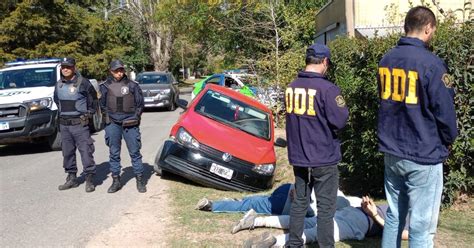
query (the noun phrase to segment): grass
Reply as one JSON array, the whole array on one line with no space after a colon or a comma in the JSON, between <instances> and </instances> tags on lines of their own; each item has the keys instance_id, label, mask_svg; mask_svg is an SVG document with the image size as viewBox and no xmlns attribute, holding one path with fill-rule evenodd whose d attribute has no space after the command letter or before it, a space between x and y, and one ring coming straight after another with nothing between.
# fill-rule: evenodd
<instances>
[{"instance_id":1,"label":"grass","mask_svg":"<svg viewBox=\"0 0 474 248\"><path fill-rule=\"evenodd\" d=\"M261 228L250 231L242 231L234 235L230 234L231 227L243 216L242 214L214 213L194 210L194 207L200 198L207 197L208 199L233 198L241 198L252 193L243 193L218 190L201 186L180 177L174 176L165 177L170 180L170 194L173 206L174 225L167 239L172 247L240 247L245 239L261 234L265 231L269 231L274 234L280 234L284 232L276 229ZM465 210L445 210L441 212L440 217L435 247L471 247L474 242L474 202L471 198ZM286 182L293 182L294 179L291 167L287 162L286 153L286 149L276 148L277 158L278 163L276 172L274 188ZM381 238L367 238L362 241L345 241L336 243L336 247L381 247ZM403 242L402 247L408 247L407 242ZM270 190L258 194L266 194L272 192ZM319 247L315 244L307 247ZM380 198L377 202L383 202Z\"/></svg>"}]
</instances>

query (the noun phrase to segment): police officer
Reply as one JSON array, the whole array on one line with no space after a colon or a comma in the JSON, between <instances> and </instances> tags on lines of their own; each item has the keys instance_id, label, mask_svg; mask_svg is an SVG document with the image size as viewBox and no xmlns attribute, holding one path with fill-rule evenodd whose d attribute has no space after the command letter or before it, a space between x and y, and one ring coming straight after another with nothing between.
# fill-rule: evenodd
<instances>
[{"instance_id":1,"label":"police officer","mask_svg":"<svg viewBox=\"0 0 474 248\"><path fill-rule=\"evenodd\" d=\"M410 232L409 247L433 247L433 239L436 229L443 185L443 170L442 163L448 156L450 147L457 135L456 118L454 104L454 93L451 80L444 62L428 50L428 45L436 31L436 19L434 13L428 8L420 6L409 10L406 16L404 27L406 36L399 39L397 46L387 52L379 63L378 74L380 105L378 115L378 127L379 151L384 152L385 174L384 183L389 208L385 222L382 244L383 247L399 247L401 235L407 214L410 220L409 227Z\"/></svg>"},{"instance_id":2,"label":"police officer","mask_svg":"<svg viewBox=\"0 0 474 248\"><path fill-rule=\"evenodd\" d=\"M285 92L286 116L286 130L288 145L288 154L289 162L293 167L295 179L295 189L294 198L290 211L289 247L303 247L303 241L302 237L305 217L313 188L317 199L317 239L320 247L334 247L334 226L333 219L336 209L336 202L339 177L337 165L341 159L340 144L336 133L345 126L348 116L348 110L339 88L324 77L330 64L330 51L327 46L319 44L313 44L306 50L306 66L304 71L299 72L297 77L287 88Z\"/></svg>"},{"instance_id":3,"label":"police officer","mask_svg":"<svg viewBox=\"0 0 474 248\"><path fill-rule=\"evenodd\" d=\"M89 128L89 118L95 113L97 98L97 93L89 80L83 77L76 70L76 61L72 58L64 58L61 62L61 77L56 85L54 93L54 102L57 104L59 112L59 125L61 137L63 158L63 167L68 174L65 184L58 186L59 190L65 190L80 186L77 180L76 147L80 153L86 179L86 184L85 188L86 192L92 192L96 189L93 181L93 177L96 172L96 167L93 156L95 148L91 136Z\"/></svg>"},{"instance_id":4,"label":"police officer","mask_svg":"<svg viewBox=\"0 0 474 248\"><path fill-rule=\"evenodd\" d=\"M131 80L126 76L124 65L121 60L112 60L109 66L110 75L105 82L100 85L100 91L102 96L100 100L100 104L103 111L106 115L105 140L106 144L109 148L110 170L114 181L108 190L109 193L114 193L121 189L122 185L120 181L121 164L120 163L121 141L123 136L126 143L136 178L137 188L140 193L146 192L146 188L143 176L143 171L142 156L140 152L141 144L141 138L139 126L144 104L144 98L141 90L137 82Z\"/></svg>"}]
</instances>

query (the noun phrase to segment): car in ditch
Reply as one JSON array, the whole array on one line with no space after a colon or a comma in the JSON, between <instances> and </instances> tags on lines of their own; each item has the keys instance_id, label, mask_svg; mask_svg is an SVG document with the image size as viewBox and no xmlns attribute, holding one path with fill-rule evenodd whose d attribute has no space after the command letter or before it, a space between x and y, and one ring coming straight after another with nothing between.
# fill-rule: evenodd
<instances>
[{"instance_id":1,"label":"car in ditch","mask_svg":"<svg viewBox=\"0 0 474 248\"><path fill-rule=\"evenodd\" d=\"M286 140L279 138L274 142L274 129L271 110L254 99L227 88L209 83L198 96L187 106L188 102L179 98L178 105L186 110L172 128L169 137L159 149L154 162L154 168L158 176L170 172L204 185L224 190L247 191L257 192L271 188L273 184L276 161L274 146L286 147Z\"/></svg>"},{"instance_id":2,"label":"car in ditch","mask_svg":"<svg viewBox=\"0 0 474 248\"><path fill-rule=\"evenodd\" d=\"M174 111L176 108L176 102L179 96L179 92L178 83L172 74L168 72L163 72L152 71L148 72L142 72L137 75L136 80L143 92L144 98L144 104L145 108L156 107L166 107L170 111Z\"/></svg>"}]
</instances>

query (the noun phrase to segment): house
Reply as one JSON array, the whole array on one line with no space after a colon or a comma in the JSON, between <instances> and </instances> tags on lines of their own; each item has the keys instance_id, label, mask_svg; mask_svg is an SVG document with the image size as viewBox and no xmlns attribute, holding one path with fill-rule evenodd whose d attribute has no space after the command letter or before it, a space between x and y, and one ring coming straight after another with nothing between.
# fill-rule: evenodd
<instances>
[{"instance_id":1,"label":"house","mask_svg":"<svg viewBox=\"0 0 474 248\"><path fill-rule=\"evenodd\" d=\"M316 15L316 33L315 42L325 44L341 35L347 35L351 37L372 37L375 35L384 35L393 32L402 32L403 28L404 18L408 10L413 6L424 5L432 9L438 19L443 19L449 16L453 16L457 22L461 23L474 18L473 0L330 0L327 4L320 9Z\"/></svg>"}]
</instances>

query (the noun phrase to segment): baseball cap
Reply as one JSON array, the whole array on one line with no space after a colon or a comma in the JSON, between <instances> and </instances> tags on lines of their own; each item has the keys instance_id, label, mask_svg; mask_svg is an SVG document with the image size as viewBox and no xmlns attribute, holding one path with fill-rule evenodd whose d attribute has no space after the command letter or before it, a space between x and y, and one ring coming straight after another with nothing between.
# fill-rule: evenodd
<instances>
[{"instance_id":1,"label":"baseball cap","mask_svg":"<svg viewBox=\"0 0 474 248\"><path fill-rule=\"evenodd\" d=\"M118 60L112 60L110 64L109 63L109 68L112 70L116 70L120 68L125 68L125 67L122 61Z\"/></svg>"},{"instance_id":2,"label":"baseball cap","mask_svg":"<svg viewBox=\"0 0 474 248\"><path fill-rule=\"evenodd\" d=\"M308 47L306 51L306 57L313 56L311 57L322 58L328 58L329 62L331 56L329 48L325 45L316 43Z\"/></svg>"},{"instance_id":3,"label":"baseball cap","mask_svg":"<svg viewBox=\"0 0 474 248\"><path fill-rule=\"evenodd\" d=\"M64 58L62 58L61 61L61 66L75 66L76 62L74 58L66 57Z\"/></svg>"}]
</instances>

